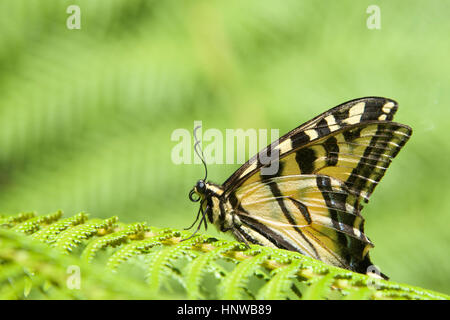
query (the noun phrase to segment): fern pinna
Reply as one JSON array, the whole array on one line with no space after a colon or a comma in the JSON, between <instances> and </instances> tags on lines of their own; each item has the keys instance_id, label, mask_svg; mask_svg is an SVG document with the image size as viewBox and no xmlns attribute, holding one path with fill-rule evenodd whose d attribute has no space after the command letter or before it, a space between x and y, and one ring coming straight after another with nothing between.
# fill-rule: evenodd
<instances>
[{"instance_id":1,"label":"fern pinna","mask_svg":"<svg viewBox=\"0 0 450 320\"><path fill-rule=\"evenodd\" d=\"M123 224L115 216L108 219L90 219L84 212L62 220L62 211L45 215L37 216L33 213L22 213L12 216L0 216L0 299L186 299L409 299L449 299L446 295L415 287L374 278L328 265L294 252L253 245L249 248L239 242L222 240L205 235L197 235L184 241L190 234L175 229L150 227L143 223ZM71 284L78 274L79 278L76 287Z\"/></svg>"}]
</instances>

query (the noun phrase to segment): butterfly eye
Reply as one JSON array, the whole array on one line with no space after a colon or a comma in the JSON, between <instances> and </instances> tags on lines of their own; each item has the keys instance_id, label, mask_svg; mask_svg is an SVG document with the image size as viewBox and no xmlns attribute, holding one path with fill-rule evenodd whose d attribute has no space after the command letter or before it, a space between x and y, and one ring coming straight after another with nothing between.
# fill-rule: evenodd
<instances>
[{"instance_id":1,"label":"butterfly eye","mask_svg":"<svg viewBox=\"0 0 450 320\"><path fill-rule=\"evenodd\" d=\"M203 180L199 180L196 185L196 190L201 193L205 193L206 189L206 185L204 181Z\"/></svg>"}]
</instances>

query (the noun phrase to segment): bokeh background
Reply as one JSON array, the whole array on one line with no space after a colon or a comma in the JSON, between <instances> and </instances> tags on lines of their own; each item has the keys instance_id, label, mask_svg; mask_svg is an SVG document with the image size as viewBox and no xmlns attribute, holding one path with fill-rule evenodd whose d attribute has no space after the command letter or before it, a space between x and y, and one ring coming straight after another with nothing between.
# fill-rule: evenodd
<instances>
[{"instance_id":1,"label":"bokeh background","mask_svg":"<svg viewBox=\"0 0 450 320\"><path fill-rule=\"evenodd\" d=\"M171 133L179 127L192 131L194 120L202 120L204 128L280 129L281 135L329 108L351 99L371 95L393 98L401 104L395 120L413 127L413 136L393 163L363 212L366 219L366 232L376 245L371 254L374 262L394 280L450 293L450 180L449 160L450 90L449 1L311 1L187 1L115 0L77 1L5 0L0 2L0 212L36 211L42 214L62 209L66 216L85 210L97 218L119 215L122 221L148 221L150 225L183 228L191 223L198 207L187 200L188 190L204 173L201 165L174 165L170 154L176 142L171 141ZM209 178L221 184L239 165L209 165ZM81 10L81 30L70 30L66 28L67 6L77 4ZM381 10L381 30L367 29L367 6L377 4Z\"/></svg>"}]
</instances>

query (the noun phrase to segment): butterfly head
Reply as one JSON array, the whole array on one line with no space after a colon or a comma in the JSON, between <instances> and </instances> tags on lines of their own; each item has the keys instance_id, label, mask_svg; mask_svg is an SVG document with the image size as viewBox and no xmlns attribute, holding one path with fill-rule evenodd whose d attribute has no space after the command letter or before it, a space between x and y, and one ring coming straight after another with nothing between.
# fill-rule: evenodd
<instances>
[{"instance_id":1,"label":"butterfly head","mask_svg":"<svg viewBox=\"0 0 450 320\"><path fill-rule=\"evenodd\" d=\"M205 198L207 191L207 184L203 179L199 179L196 184L192 189L189 194L189 199L193 202L197 202L204 198Z\"/></svg>"}]
</instances>

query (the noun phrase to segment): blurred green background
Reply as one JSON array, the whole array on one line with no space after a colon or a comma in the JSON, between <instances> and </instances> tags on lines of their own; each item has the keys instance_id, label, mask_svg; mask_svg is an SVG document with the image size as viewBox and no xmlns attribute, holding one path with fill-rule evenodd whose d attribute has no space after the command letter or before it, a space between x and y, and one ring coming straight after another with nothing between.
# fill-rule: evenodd
<instances>
[{"instance_id":1,"label":"blurred green background","mask_svg":"<svg viewBox=\"0 0 450 320\"><path fill-rule=\"evenodd\" d=\"M413 127L413 136L394 162L363 212L366 219L366 233L376 245L371 254L374 262L393 280L450 293L450 207L449 132L450 116L449 1L261 1L180 1L112 0L79 1L3 0L0 4L0 211L6 213L32 210L44 214L61 208L68 216L83 210L97 217L119 216L123 222L146 221L155 226L186 227L192 222L198 207L187 200L188 191L204 173L201 165L175 165L171 160L171 150L177 144L170 139L176 128L193 129L193 120L202 120L204 128L280 129L283 134L329 108L351 99L371 95L385 96L397 100L401 104L395 120ZM236 165L209 165L209 178L220 184L240 166ZM81 30L70 30L66 28L67 6L77 4L81 9ZM381 30L367 29L367 6L377 4L381 10Z\"/></svg>"}]
</instances>

